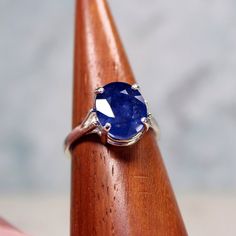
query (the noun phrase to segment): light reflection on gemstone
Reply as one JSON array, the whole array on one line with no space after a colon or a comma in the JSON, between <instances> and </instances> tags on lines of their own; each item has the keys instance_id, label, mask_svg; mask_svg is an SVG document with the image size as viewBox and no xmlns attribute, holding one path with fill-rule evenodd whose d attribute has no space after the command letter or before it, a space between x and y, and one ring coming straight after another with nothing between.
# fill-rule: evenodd
<instances>
[{"instance_id":1,"label":"light reflection on gemstone","mask_svg":"<svg viewBox=\"0 0 236 236\"><path fill-rule=\"evenodd\" d=\"M143 124L140 124L137 128L136 126L136 131L139 132L143 129Z\"/></svg>"},{"instance_id":2,"label":"light reflection on gemstone","mask_svg":"<svg viewBox=\"0 0 236 236\"><path fill-rule=\"evenodd\" d=\"M145 101L143 97L144 96L138 95L140 96L136 96L134 97L143 103L145 103Z\"/></svg>"},{"instance_id":3,"label":"light reflection on gemstone","mask_svg":"<svg viewBox=\"0 0 236 236\"><path fill-rule=\"evenodd\" d=\"M107 116L111 118L115 118L115 116L110 106L110 105L106 99L96 99L96 110Z\"/></svg>"},{"instance_id":4,"label":"light reflection on gemstone","mask_svg":"<svg viewBox=\"0 0 236 236\"><path fill-rule=\"evenodd\" d=\"M124 90L119 93L122 93L128 95L128 94L127 90Z\"/></svg>"}]
</instances>

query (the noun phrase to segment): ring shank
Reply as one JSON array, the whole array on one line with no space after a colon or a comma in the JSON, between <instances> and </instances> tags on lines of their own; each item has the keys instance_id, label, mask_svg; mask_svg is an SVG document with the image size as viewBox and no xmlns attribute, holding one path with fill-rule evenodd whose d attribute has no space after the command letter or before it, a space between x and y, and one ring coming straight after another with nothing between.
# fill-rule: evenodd
<instances>
[{"instance_id":1,"label":"ring shank","mask_svg":"<svg viewBox=\"0 0 236 236\"><path fill-rule=\"evenodd\" d=\"M64 150L66 154L70 155L70 149L72 145L75 141L79 139L83 136L91 133L98 127L98 123L96 119L95 112L94 114L93 110L90 110L83 122L77 126L69 133L64 142Z\"/></svg>"},{"instance_id":2,"label":"ring shank","mask_svg":"<svg viewBox=\"0 0 236 236\"><path fill-rule=\"evenodd\" d=\"M92 133L98 133L99 127L100 126L97 119L96 112L95 112L92 110L90 110L83 122L77 126L70 132L66 138L64 143L64 147L65 153L69 155L70 157L70 149L74 142L81 138L83 136ZM149 116L149 127L153 129L155 134L156 134L157 138L159 138L159 133L160 133L158 125L154 118L151 116Z\"/></svg>"}]
</instances>

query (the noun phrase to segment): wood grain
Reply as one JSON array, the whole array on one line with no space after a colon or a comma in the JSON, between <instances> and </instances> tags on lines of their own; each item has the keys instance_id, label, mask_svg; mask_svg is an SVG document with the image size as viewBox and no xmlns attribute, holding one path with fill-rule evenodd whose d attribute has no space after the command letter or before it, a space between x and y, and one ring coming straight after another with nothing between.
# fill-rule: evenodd
<instances>
[{"instance_id":1,"label":"wood grain","mask_svg":"<svg viewBox=\"0 0 236 236\"><path fill-rule=\"evenodd\" d=\"M72 153L71 226L71 236L81 236L97 235L106 236L113 235L124 236L128 235L139 236L153 235L158 236L183 236L187 235L167 174L153 133L150 131L134 146L122 148L102 145L96 136L87 136L81 142L77 144ZM74 67L73 114L73 127L79 124L93 105L95 88L113 81L123 81L133 84L135 80L108 7L104 0L78 0L76 7L75 54Z\"/></svg>"}]
</instances>

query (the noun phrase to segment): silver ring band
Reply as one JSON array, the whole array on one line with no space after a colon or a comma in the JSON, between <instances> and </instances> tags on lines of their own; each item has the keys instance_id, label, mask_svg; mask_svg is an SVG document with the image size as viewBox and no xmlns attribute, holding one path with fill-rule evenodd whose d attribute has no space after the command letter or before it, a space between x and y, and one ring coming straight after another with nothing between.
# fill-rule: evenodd
<instances>
[{"instance_id":1,"label":"silver ring band","mask_svg":"<svg viewBox=\"0 0 236 236\"><path fill-rule=\"evenodd\" d=\"M71 146L77 141L85 135L91 134L94 133L98 134L101 138L101 140L104 144L107 142L114 145L119 146L128 146L133 144L140 139L141 136L150 128L152 128L155 133L157 139L159 139L160 135L160 130L158 125L154 118L150 115L146 121L144 121L145 125L145 129L144 130L141 134L131 141L127 142L123 142L123 144L114 140L108 140L107 133L108 132L105 128L101 127L97 119L95 111L91 110L86 117L83 122L74 128L67 136L64 143L64 149L66 153L69 153L70 151Z\"/></svg>"}]
</instances>

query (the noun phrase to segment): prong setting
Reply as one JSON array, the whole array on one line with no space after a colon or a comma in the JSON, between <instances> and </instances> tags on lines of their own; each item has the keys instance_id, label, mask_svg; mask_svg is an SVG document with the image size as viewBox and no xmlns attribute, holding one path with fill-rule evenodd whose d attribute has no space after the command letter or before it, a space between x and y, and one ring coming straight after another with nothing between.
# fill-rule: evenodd
<instances>
[{"instance_id":1,"label":"prong setting","mask_svg":"<svg viewBox=\"0 0 236 236\"><path fill-rule=\"evenodd\" d=\"M147 117L145 117L141 118L141 122L144 124L146 132L150 127L150 120L149 116Z\"/></svg>"},{"instance_id":2,"label":"prong setting","mask_svg":"<svg viewBox=\"0 0 236 236\"><path fill-rule=\"evenodd\" d=\"M102 94L104 92L104 88L103 87L99 87L95 89L95 94Z\"/></svg>"},{"instance_id":3,"label":"prong setting","mask_svg":"<svg viewBox=\"0 0 236 236\"><path fill-rule=\"evenodd\" d=\"M152 122L148 112L147 103L140 92L140 87L135 83L131 85L121 82L112 82L112 83L105 85L102 89L97 87L94 108L96 112L97 116L100 126L97 131L101 138L103 143L108 143L117 146L127 146L131 145L139 140L145 132L152 128ZM135 117L126 115L127 111L133 114L134 110L138 112ZM122 107L123 102L129 104L129 107ZM122 117L123 119L124 117L127 121L124 125ZM121 105L119 110L119 106L115 106L116 103ZM134 102L136 98L141 102ZM133 128L129 128L129 124ZM135 120L137 122L132 122ZM130 129L128 131L125 130Z\"/></svg>"},{"instance_id":4,"label":"prong setting","mask_svg":"<svg viewBox=\"0 0 236 236\"><path fill-rule=\"evenodd\" d=\"M111 124L110 123L106 123L104 127L104 128L108 133L111 128Z\"/></svg>"},{"instance_id":5,"label":"prong setting","mask_svg":"<svg viewBox=\"0 0 236 236\"><path fill-rule=\"evenodd\" d=\"M106 123L105 126L102 127L101 135L101 139L102 143L105 143L103 144L107 143L108 139L108 133L111 128L111 124L110 123Z\"/></svg>"},{"instance_id":6,"label":"prong setting","mask_svg":"<svg viewBox=\"0 0 236 236\"><path fill-rule=\"evenodd\" d=\"M139 85L135 83L136 84L134 84L130 87L134 90L139 90L140 88L140 86Z\"/></svg>"}]
</instances>

